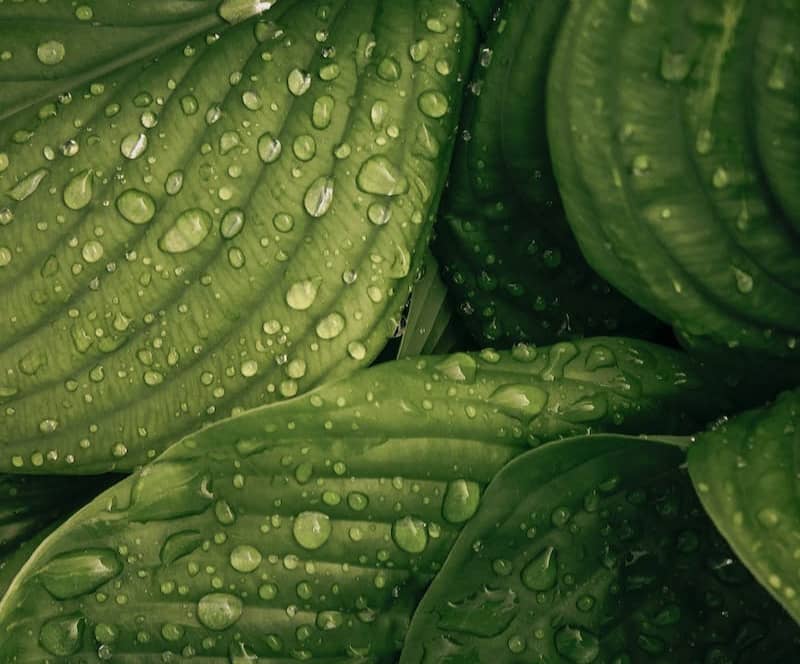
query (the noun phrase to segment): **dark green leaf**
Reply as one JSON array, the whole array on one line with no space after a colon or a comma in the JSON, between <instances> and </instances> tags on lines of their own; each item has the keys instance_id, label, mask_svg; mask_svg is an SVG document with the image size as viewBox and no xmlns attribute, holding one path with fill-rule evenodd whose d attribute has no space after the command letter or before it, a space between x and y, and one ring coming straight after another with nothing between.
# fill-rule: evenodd
<instances>
[{"instance_id":1,"label":"dark green leaf","mask_svg":"<svg viewBox=\"0 0 800 664\"><path fill-rule=\"evenodd\" d=\"M466 526L416 612L400 663L421 663L560 662L576 664L636 662L647 663L769 661L788 656L800 645L800 631L734 558L701 509L681 465L685 457L681 448L656 441L613 436L597 436L560 441L522 455L506 466L488 486L476 516Z\"/></svg>"},{"instance_id":2,"label":"dark green leaf","mask_svg":"<svg viewBox=\"0 0 800 664\"><path fill-rule=\"evenodd\" d=\"M798 457L800 453L800 391L783 393L773 405L761 410L750 411L720 424L713 430L699 435L689 451L689 472L702 504L738 556L762 584L790 613L796 620L800 621L800 584L797 578L797 560L800 538L800 477L798 473Z\"/></svg>"}]
</instances>

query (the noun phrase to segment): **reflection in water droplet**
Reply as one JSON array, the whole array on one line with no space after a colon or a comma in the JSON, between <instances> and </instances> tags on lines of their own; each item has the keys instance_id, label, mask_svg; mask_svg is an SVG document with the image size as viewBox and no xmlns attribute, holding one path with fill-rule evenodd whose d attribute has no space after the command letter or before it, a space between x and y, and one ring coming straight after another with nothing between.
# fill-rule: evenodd
<instances>
[{"instance_id":1,"label":"reflection in water droplet","mask_svg":"<svg viewBox=\"0 0 800 664\"><path fill-rule=\"evenodd\" d=\"M243 611L243 603L238 597L225 593L211 593L201 598L198 603L197 610L197 618L202 625L214 631L221 631L227 629L239 620Z\"/></svg>"},{"instance_id":2,"label":"reflection in water droplet","mask_svg":"<svg viewBox=\"0 0 800 664\"><path fill-rule=\"evenodd\" d=\"M444 519L451 523L462 523L470 519L476 513L480 500L480 487L476 482L460 479L448 483L443 503L442 512Z\"/></svg>"},{"instance_id":3,"label":"reflection in water droplet","mask_svg":"<svg viewBox=\"0 0 800 664\"><path fill-rule=\"evenodd\" d=\"M121 216L130 223L137 225L148 223L154 217L156 209L155 203L152 197L148 194L137 189L129 189L120 194L116 201L116 207Z\"/></svg>"},{"instance_id":4,"label":"reflection in water droplet","mask_svg":"<svg viewBox=\"0 0 800 664\"><path fill-rule=\"evenodd\" d=\"M194 208L182 212L172 225L159 240L158 245L161 250L167 253L175 254L187 252L199 246L208 235L212 226L211 216L205 210Z\"/></svg>"},{"instance_id":5,"label":"reflection in water droplet","mask_svg":"<svg viewBox=\"0 0 800 664\"><path fill-rule=\"evenodd\" d=\"M301 96L307 92L311 85L311 76L308 72L304 72L297 68L294 68L289 74L287 80L288 87L291 93L296 96Z\"/></svg>"},{"instance_id":6,"label":"reflection in water droplet","mask_svg":"<svg viewBox=\"0 0 800 664\"><path fill-rule=\"evenodd\" d=\"M310 550L315 550L323 546L331 536L332 530L330 519L327 515L319 512L309 511L298 514L295 518L293 524L293 535L298 544L305 549Z\"/></svg>"},{"instance_id":7,"label":"reflection in water droplet","mask_svg":"<svg viewBox=\"0 0 800 664\"><path fill-rule=\"evenodd\" d=\"M325 176L321 176L314 181L309 187L304 197L304 208L309 215L315 218L319 218L325 215L329 210L333 202L334 192L334 182L333 178Z\"/></svg>"},{"instance_id":8,"label":"reflection in water droplet","mask_svg":"<svg viewBox=\"0 0 800 664\"><path fill-rule=\"evenodd\" d=\"M394 522L392 526L392 538L400 549L408 553L417 554L423 552L427 546L428 540L428 534L425 522L411 516L407 516Z\"/></svg>"},{"instance_id":9,"label":"reflection in water droplet","mask_svg":"<svg viewBox=\"0 0 800 664\"><path fill-rule=\"evenodd\" d=\"M395 196L407 193L409 189L409 181L400 170L385 157L380 155L368 158L361 167L357 176L357 185L362 191L372 194L388 196Z\"/></svg>"},{"instance_id":10,"label":"reflection in water droplet","mask_svg":"<svg viewBox=\"0 0 800 664\"><path fill-rule=\"evenodd\" d=\"M123 156L131 160L134 160L141 156L147 148L148 144L148 139L146 134L140 133L138 134L129 134L124 137L120 144L120 151Z\"/></svg>"},{"instance_id":11,"label":"reflection in water droplet","mask_svg":"<svg viewBox=\"0 0 800 664\"><path fill-rule=\"evenodd\" d=\"M38 44L36 52L38 60L43 64L51 66L61 63L64 59L66 52L64 45L60 42L55 40L51 40Z\"/></svg>"},{"instance_id":12,"label":"reflection in water droplet","mask_svg":"<svg viewBox=\"0 0 800 664\"><path fill-rule=\"evenodd\" d=\"M275 162L279 157L282 151L282 145L280 141L270 133L268 132L260 136L257 145L257 150L260 158L264 163L269 164Z\"/></svg>"},{"instance_id":13,"label":"reflection in water droplet","mask_svg":"<svg viewBox=\"0 0 800 664\"><path fill-rule=\"evenodd\" d=\"M324 340L329 340L339 336L346 326L346 322L343 316L337 312L333 312L319 321L316 327L316 333L318 337Z\"/></svg>"},{"instance_id":14,"label":"reflection in water droplet","mask_svg":"<svg viewBox=\"0 0 800 664\"><path fill-rule=\"evenodd\" d=\"M447 113L449 109L449 103L446 96L441 92L434 90L430 90L423 93L419 96L418 103L420 110L428 117L436 119L444 117Z\"/></svg>"},{"instance_id":15,"label":"reflection in water droplet","mask_svg":"<svg viewBox=\"0 0 800 664\"><path fill-rule=\"evenodd\" d=\"M87 206L91 201L93 194L93 172L90 170L84 170L72 178L66 186L63 193L63 199L66 206L71 209L77 211Z\"/></svg>"},{"instance_id":16,"label":"reflection in water droplet","mask_svg":"<svg viewBox=\"0 0 800 664\"><path fill-rule=\"evenodd\" d=\"M231 24L239 23L268 10L275 4L276 0L223 0L218 9L219 14L222 19Z\"/></svg>"}]
</instances>

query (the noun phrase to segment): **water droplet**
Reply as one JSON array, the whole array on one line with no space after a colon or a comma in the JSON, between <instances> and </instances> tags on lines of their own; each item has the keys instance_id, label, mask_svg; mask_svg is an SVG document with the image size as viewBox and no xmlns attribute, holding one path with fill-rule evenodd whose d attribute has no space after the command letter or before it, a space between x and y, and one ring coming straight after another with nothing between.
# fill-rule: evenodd
<instances>
[{"instance_id":1,"label":"water droplet","mask_svg":"<svg viewBox=\"0 0 800 664\"><path fill-rule=\"evenodd\" d=\"M390 220L392 215L391 207L388 206L381 203L373 203L368 207L367 216L371 223L380 226L387 224Z\"/></svg>"},{"instance_id":2,"label":"water droplet","mask_svg":"<svg viewBox=\"0 0 800 664\"><path fill-rule=\"evenodd\" d=\"M220 230L221 236L225 239L231 239L237 236L243 229L245 221L245 214L243 210L236 208L228 211L223 217L220 226Z\"/></svg>"},{"instance_id":3,"label":"water droplet","mask_svg":"<svg viewBox=\"0 0 800 664\"><path fill-rule=\"evenodd\" d=\"M219 148L220 154L225 155L232 151L232 150L241 146L241 138L238 132L232 130L230 131L226 131L222 133L219 139Z\"/></svg>"},{"instance_id":4,"label":"water droplet","mask_svg":"<svg viewBox=\"0 0 800 664\"><path fill-rule=\"evenodd\" d=\"M347 347L347 351L350 357L355 360L359 361L365 359L367 350L365 345L359 341L351 341Z\"/></svg>"},{"instance_id":5,"label":"water droplet","mask_svg":"<svg viewBox=\"0 0 800 664\"><path fill-rule=\"evenodd\" d=\"M305 134L297 137L293 143L293 153L300 161L309 161L316 155L316 141L311 135Z\"/></svg>"},{"instance_id":6,"label":"water droplet","mask_svg":"<svg viewBox=\"0 0 800 664\"><path fill-rule=\"evenodd\" d=\"M66 206L72 210L79 210L87 206L91 201L93 194L93 172L87 169L74 176L65 187L63 194L63 199Z\"/></svg>"},{"instance_id":7,"label":"water droplet","mask_svg":"<svg viewBox=\"0 0 800 664\"><path fill-rule=\"evenodd\" d=\"M82 246L81 254L84 260L88 263L94 263L100 260L104 254L104 247L98 240L89 240Z\"/></svg>"},{"instance_id":8,"label":"water droplet","mask_svg":"<svg viewBox=\"0 0 800 664\"><path fill-rule=\"evenodd\" d=\"M261 109L263 104L261 97L259 96L257 92L251 90L247 90L242 95L242 102L245 107L249 110L254 111Z\"/></svg>"},{"instance_id":9,"label":"water droplet","mask_svg":"<svg viewBox=\"0 0 800 664\"><path fill-rule=\"evenodd\" d=\"M315 218L319 218L325 215L329 210L333 202L335 180L331 177L321 176L314 181L309 187L304 197L304 208L309 215Z\"/></svg>"},{"instance_id":10,"label":"water droplet","mask_svg":"<svg viewBox=\"0 0 800 664\"><path fill-rule=\"evenodd\" d=\"M187 252L199 246L208 235L212 226L211 216L204 210L197 208L187 210L180 214L173 224L162 236L158 241L158 245L161 250L167 253L175 254Z\"/></svg>"},{"instance_id":11,"label":"water droplet","mask_svg":"<svg viewBox=\"0 0 800 664\"><path fill-rule=\"evenodd\" d=\"M480 487L476 482L460 479L449 483L444 497L442 511L443 516L448 522L457 524L467 521L474 515L478 508L480 500Z\"/></svg>"},{"instance_id":12,"label":"water droplet","mask_svg":"<svg viewBox=\"0 0 800 664\"><path fill-rule=\"evenodd\" d=\"M218 9L218 13L222 19L231 24L239 23L268 10L275 4L276 0L223 0Z\"/></svg>"},{"instance_id":13,"label":"water droplet","mask_svg":"<svg viewBox=\"0 0 800 664\"><path fill-rule=\"evenodd\" d=\"M194 551L201 545L205 538L198 531L188 530L172 534L165 541L160 552L160 559L163 565L169 565Z\"/></svg>"},{"instance_id":14,"label":"water droplet","mask_svg":"<svg viewBox=\"0 0 800 664\"><path fill-rule=\"evenodd\" d=\"M489 397L489 402L502 412L512 417L530 419L542 411L548 400L547 392L538 387L530 385L513 384L500 387Z\"/></svg>"},{"instance_id":15,"label":"water droplet","mask_svg":"<svg viewBox=\"0 0 800 664\"><path fill-rule=\"evenodd\" d=\"M197 99L194 95L186 95L181 98L180 103L182 111L186 115L193 115L197 113L199 109L199 103Z\"/></svg>"},{"instance_id":16,"label":"water droplet","mask_svg":"<svg viewBox=\"0 0 800 664\"><path fill-rule=\"evenodd\" d=\"M548 590L556 584L558 569L558 561L557 550L551 546L546 548L525 565L521 573L521 582L529 589L535 591L543 591Z\"/></svg>"},{"instance_id":17,"label":"water droplet","mask_svg":"<svg viewBox=\"0 0 800 664\"><path fill-rule=\"evenodd\" d=\"M280 141L270 133L268 132L259 137L257 146L257 150L260 158L264 163L269 164L275 162L279 157L282 151L282 145Z\"/></svg>"},{"instance_id":18,"label":"water droplet","mask_svg":"<svg viewBox=\"0 0 800 664\"><path fill-rule=\"evenodd\" d=\"M36 52L38 60L43 64L50 66L57 65L63 61L66 53L63 43L55 40L49 40L38 45Z\"/></svg>"},{"instance_id":19,"label":"water droplet","mask_svg":"<svg viewBox=\"0 0 800 664\"><path fill-rule=\"evenodd\" d=\"M273 225L278 232L286 233L290 232L294 227L294 219L289 213L277 213L273 218Z\"/></svg>"},{"instance_id":20,"label":"water droplet","mask_svg":"<svg viewBox=\"0 0 800 664\"><path fill-rule=\"evenodd\" d=\"M362 191L372 194L388 196L395 196L407 193L409 189L409 181L398 168L385 157L380 155L371 157L365 161L361 167L357 176L357 185Z\"/></svg>"},{"instance_id":21,"label":"water droplet","mask_svg":"<svg viewBox=\"0 0 800 664\"><path fill-rule=\"evenodd\" d=\"M122 140L120 146L120 151L123 156L131 160L135 160L143 154L147 148L148 144L148 139L146 134L140 133L138 134L127 134Z\"/></svg>"},{"instance_id":22,"label":"water droplet","mask_svg":"<svg viewBox=\"0 0 800 664\"><path fill-rule=\"evenodd\" d=\"M437 119L445 116L449 109L449 103L447 97L439 91L435 90L429 90L424 92L419 96L418 103L419 107L423 114L431 118Z\"/></svg>"},{"instance_id":23,"label":"water droplet","mask_svg":"<svg viewBox=\"0 0 800 664\"><path fill-rule=\"evenodd\" d=\"M121 216L127 221L133 224L138 225L148 223L154 217L156 210L155 202L150 195L137 189L129 189L120 194L116 201L116 207Z\"/></svg>"},{"instance_id":24,"label":"water droplet","mask_svg":"<svg viewBox=\"0 0 800 664\"><path fill-rule=\"evenodd\" d=\"M346 322L343 316L337 312L333 312L319 321L316 327L316 333L318 337L324 340L329 340L339 336L346 326Z\"/></svg>"},{"instance_id":25,"label":"water droplet","mask_svg":"<svg viewBox=\"0 0 800 664\"><path fill-rule=\"evenodd\" d=\"M200 623L209 629L215 631L222 631L234 625L241 617L243 610L243 603L238 597L225 593L211 593L201 598L198 603L197 610L197 617Z\"/></svg>"},{"instance_id":26,"label":"water droplet","mask_svg":"<svg viewBox=\"0 0 800 664\"><path fill-rule=\"evenodd\" d=\"M108 549L83 549L61 554L51 560L39 571L37 576L48 592L54 597L61 600L76 598L94 591L108 581L118 576L122 570L122 564L114 552Z\"/></svg>"},{"instance_id":27,"label":"water droplet","mask_svg":"<svg viewBox=\"0 0 800 664\"><path fill-rule=\"evenodd\" d=\"M737 289L740 293L745 294L752 292L754 284L753 277L748 273L738 268L734 267L733 270Z\"/></svg>"},{"instance_id":28,"label":"water droplet","mask_svg":"<svg viewBox=\"0 0 800 664\"><path fill-rule=\"evenodd\" d=\"M332 531L332 526L329 517L325 514L313 511L307 511L298 514L293 523L293 535L298 544L305 549L310 550L315 550L320 548L327 542L331 535Z\"/></svg>"},{"instance_id":29,"label":"water droplet","mask_svg":"<svg viewBox=\"0 0 800 664\"><path fill-rule=\"evenodd\" d=\"M84 5L79 5L75 10L75 15L78 20L83 21L88 21L92 19L94 15L93 10L90 6Z\"/></svg>"},{"instance_id":30,"label":"water droplet","mask_svg":"<svg viewBox=\"0 0 800 664\"><path fill-rule=\"evenodd\" d=\"M409 49L409 55L414 62L420 62L426 58L430 51L430 44L424 39L412 43Z\"/></svg>"},{"instance_id":31,"label":"water droplet","mask_svg":"<svg viewBox=\"0 0 800 664\"><path fill-rule=\"evenodd\" d=\"M9 196L16 201L20 202L26 199L34 193L38 188L42 181L50 172L46 169L42 168L33 172L22 180L8 192Z\"/></svg>"},{"instance_id":32,"label":"water droplet","mask_svg":"<svg viewBox=\"0 0 800 664\"><path fill-rule=\"evenodd\" d=\"M52 655L59 656L69 656L78 652L82 645L85 626L85 618L78 614L71 615L51 619L43 625L39 633L39 642L46 651Z\"/></svg>"},{"instance_id":33,"label":"water droplet","mask_svg":"<svg viewBox=\"0 0 800 664\"><path fill-rule=\"evenodd\" d=\"M728 171L723 167L718 167L714 172L712 176L712 183L715 188L720 189L725 188L730 182L730 177Z\"/></svg>"},{"instance_id":34,"label":"water droplet","mask_svg":"<svg viewBox=\"0 0 800 664\"><path fill-rule=\"evenodd\" d=\"M681 52L675 52L665 47L661 52L660 72L663 79L670 82L678 82L682 81L688 76L691 66L690 60L686 54Z\"/></svg>"},{"instance_id":35,"label":"water droplet","mask_svg":"<svg viewBox=\"0 0 800 664\"><path fill-rule=\"evenodd\" d=\"M406 516L394 522L392 526L392 538L400 549L408 553L414 554L418 554L424 551L427 546L428 536L426 525L424 521L415 518L411 516Z\"/></svg>"},{"instance_id":36,"label":"water droplet","mask_svg":"<svg viewBox=\"0 0 800 664\"><path fill-rule=\"evenodd\" d=\"M385 81L392 82L399 80L402 71L400 63L392 57L384 57L378 65L377 70L378 77Z\"/></svg>"},{"instance_id":37,"label":"water droplet","mask_svg":"<svg viewBox=\"0 0 800 664\"><path fill-rule=\"evenodd\" d=\"M288 306L297 311L304 311L310 308L313 304L317 296L321 280L319 277L312 279L306 279L292 284L287 291L285 299Z\"/></svg>"},{"instance_id":38,"label":"water droplet","mask_svg":"<svg viewBox=\"0 0 800 664\"><path fill-rule=\"evenodd\" d=\"M184 175L182 171L172 171L167 177L165 184L165 190L168 195L173 196L178 194L182 190L184 179Z\"/></svg>"},{"instance_id":39,"label":"water droplet","mask_svg":"<svg viewBox=\"0 0 800 664\"><path fill-rule=\"evenodd\" d=\"M474 383L477 372L477 363L473 356L465 353L455 353L435 365L435 370L439 372L447 379L458 382Z\"/></svg>"},{"instance_id":40,"label":"water droplet","mask_svg":"<svg viewBox=\"0 0 800 664\"><path fill-rule=\"evenodd\" d=\"M231 567L235 570L241 573L250 573L256 570L262 562L262 554L255 547L248 545L238 545L231 551L229 559Z\"/></svg>"},{"instance_id":41,"label":"water droplet","mask_svg":"<svg viewBox=\"0 0 800 664\"><path fill-rule=\"evenodd\" d=\"M131 520L140 522L169 520L174 518L202 513L210 506L213 496L209 489L209 478L186 464L177 462L160 462L151 464L140 471L131 492L131 506L128 511L128 516Z\"/></svg>"},{"instance_id":42,"label":"water droplet","mask_svg":"<svg viewBox=\"0 0 800 664\"><path fill-rule=\"evenodd\" d=\"M556 632L554 639L556 649L559 654L573 664L590 664L596 660L600 653L600 641L594 634L582 627L565 625Z\"/></svg>"},{"instance_id":43,"label":"water droplet","mask_svg":"<svg viewBox=\"0 0 800 664\"><path fill-rule=\"evenodd\" d=\"M335 105L335 101L333 97L326 95L318 98L315 102L312 111L312 123L315 128L320 130L325 129L330 125Z\"/></svg>"},{"instance_id":44,"label":"water droplet","mask_svg":"<svg viewBox=\"0 0 800 664\"><path fill-rule=\"evenodd\" d=\"M294 68L289 74L287 80L288 87L291 93L296 96L301 96L307 92L311 85L312 80L311 76L308 72L304 72L297 68Z\"/></svg>"}]
</instances>

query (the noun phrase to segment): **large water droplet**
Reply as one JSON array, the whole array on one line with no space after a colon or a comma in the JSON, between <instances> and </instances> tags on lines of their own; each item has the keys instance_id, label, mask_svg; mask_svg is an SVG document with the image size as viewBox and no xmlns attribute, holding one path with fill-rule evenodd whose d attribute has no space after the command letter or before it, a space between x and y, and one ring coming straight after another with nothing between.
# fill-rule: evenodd
<instances>
[{"instance_id":1,"label":"large water droplet","mask_svg":"<svg viewBox=\"0 0 800 664\"><path fill-rule=\"evenodd\" d=\"M458 479L449 483L444 497L442 511L443 516L449 523L462 523L468 520L474 515L478 508L480 500L480 486L475 482L462 479Z\"/></svg>"},{"instance_id":2,"label":"large water droplet","mask_svg":"<svg viewBox=\"0 0 800 664\"><path fill-rule=\"evenodd\" d=\"M239 545L232 550L229 558L231 567L237 571L243 573L250 573L256 570L262 562L262 554L255 547L248 545Z\"/></svg>"},{"instance_id":3,"label":"large water droplet","mask_svg":"<svg viewBox=\"0 0 800 664\"><path fill-rule=\"evenodd\" d=\"M439 372L446 378L453 381L460 382L474 383L477 372L477 362L471 355L464 353L455 353L442 361L435 365L435 370Z\"/></svg>"},{"instance_id":4,"label":"large water droplet","mask_svg":"<svg viewBox=\"0 0 800 664\"><path fill-rule=\"evenodd\" d=\"M194 468L184 463L174 462L161 462L151 464L141 470L131 492L132 504L128 511L128 516L131 520L143 522L169 519L202 513L210 506L213 496L209 487L209 478Z\"/></svg>"},{"instance_id":5,"label":"large water droplet","mask_svg":"<svg viewBox=\"0 0 800 664\"><path fill-rule=\"evenodd\" d=\"M243 210L236 208L228 211L223 217L220 226L220 233L224 239L231 239L237 236L243 229L245 222L245 214Z\"/></svg>"},{"instance_id":6,"label":"large water droplet","mask_svg":"<svg viewBox=\"0 0 800 664\"><path fill-rule=\"evenodd\" d=\"M222 631L235 624L241 617L243 610L243 604L240 598L227 593L211 593L201 598L198 603L197 610L197 617L200 623L209 629L215 631Z\"/></svg>"},{"instance_id":7,"label":"large water droplet","mask_svg":"<svg viewBox=\"0 0 800 664\"><path fill-rule=\"evenodd\" d=\"M127 134L122 140L120 146L120 151L123 156L131 160L134 160L141 156L147 148L148 144L148 139L146 134L140 133L138 134Z\"/></svg>"},{"instance_id":8,"label":"large water droplet","mask_svg":"<svg viewBox=\"0 0 800 664\"><path fill-rule=\"evenodd\" d=\"M187 530L172 534L165 541L160 552L160 559L163 565L168 565L196 550L203 542L205 538L200 532L193 530Z\"/></svg>"},{"instance_id":9,"label":"large water droplet","mask_svg":"<svg viewBox=\"0 0 800 664\"><path fill-rule=\"evenodd\" d=\"M553 587L557 581L558 565L558 561L557 550L551 546L546 548L530 561L523 569L521 573L521 582L529 589L535 591L544 591Z\"/></svg>"},{"instance_id":10,"label":"large water droplet","mask_svg":"<svg viewBox=\"0 0 800 664\"><path fill-rule=\"evenodd\" d=\"M18 183L7 193L11 198L19 202L23 201L33 194L38 188L42 181L50 172L46 169L42 168L33 172Z\"/></svg>"},{"instance_id":11,"label":"large water droplet","mask_svg":"<svg viewBox=\"0 0 800 664\"><path fill-rule=\"evenodd\" d=\"M420 110L427 116L436 119L444 117L448 111L449 107L449 103L447 97L439 91L435 90L430 90L423 93L419 96L418 103Z\"/></svg>"},{"instance_id":12,"label":"large water droplet","mask_svg":"<svg viewBox=\"0 0 800 664\"><path fill-rule=\"evenodd\" d=\"M386 196L395 196L407 193L409 189L409 181L401 171L385 157L379 155L368 158L361 167L357 176L357 184L360 189L367 193Z\"/></svg>"},{"instance_id":13,"label":"large water droplet","mask_svg":"<svg viewBox=\"0 0 800 664\"><path fill-rule=\"evenodd\" d=\"M287 80L288 87L291 93L296 96L301 96L307 92L311 85L311 75L307 72L302 71L295 67L289 74Z\"/></svg>"},{"instance_id":14,"label":"large water droplet","mask_svg":"<svg viewBox=\"0 0 800 664\"><path fill-rule=\"evenodd\" d=\"M133 224L138 225L145 224L152 220L155 214L156 208L155 202L149 194L137 189L128 189L119 195L116 201L116 207L121 216L127 221Z\"/></svg>"},{"instance_id":15,"label":"large water droplet","mask_svg":"<svg viewBox=\"0 0 800 664\"><path fill-rule=\"evenodd\" d=\"M297 311L303 311L309 309L313 304L317 296L321 280L319 277L312 279L306 279L292 284L287 291L285 299L288 306Z\"/></svg>"},{"instance_id":16,"label":"large water droplet","mask_svg":"<svg viewBox=\"0 0 800 664\"><path fill-rule=\"evenodd\" d=\"M44 566L38 574L40 580L48 592L56 598L61 600L75 598L95 590L108 581L119 575L122 570L122 564L114 552L108 549L84 549L77 551L63 553L53 559Z\"/></svg>"},{"instance_id":17,"label":"large water droplet","mask_svg":"<svg viewBox=\"0 0 800 664\"><path fill-rule=\"evenodd\" d=\"M394 522L392 526L392 538L400 549L408 553L414 554L418 554L424 551L427 545L428 539L428 535L425 522L409 515Z\"/></svg>"},{"instance_id":18,"label":"large water droplet","mask_svg":"<svg viewBox=\"0 0 800 664\"><path fill-rule=\"evenodd\" d=\"M219 16L227 22L233 24L239 23L270 9L275 4L276 0L223 0L218 9Z\"/></svg>"},{"instance_id":19,"label":"large water droplet","mask_svg":"<svg viewBox=\"0 0 800 664\"><path fill-rule=\"evenodd\" d=\"M264 163L269 164L275 162L279 157L282 151L282 145L279 139L268 132L260 136L257 145L257 150L260 158Z\"/></svg>"},{"instance_id":20,"label":"large water droplet","mask_svg":"<svg viewBox=\"0 0 800 664\"><path fill-rule=\"evenodd\" d=\"M318 337L324 340L329 340L338 336L345 328L346 322L343 316L337 312L333 312L319 321L316 327L316 333Z\"/></svg>"},{"instance_id":21,"label":"large water droplet","mask_svg":"<svg viewBox=\"0 0 800 664\"><path fill-rule=\"evenodd\" d=\"M504 385L497 389L489 398L490 403L495 406L503 413L516 418L530 418L541 412L548 400L547 392L536 386L520 384Z\"/></svg>"},{"instance_id":22,"label":"large water droplet","mask_svg":"<svg viewBox=\"0 0 800 664\"><path fill-rule=\"evenodd\" d=\"M309 215L315 218L319 218L325 215L329 210L332 204L334 195L334 178L326 176L321 176L314 181L309 187L304 197L304 208Z\"/></svg>"},{"instance_id":23,"label":"large water droplet","mask_svg":"<svg viewBox=\"0 0 800 664\"><path fill-rule=\"evenodd\" d=\"M79 210L87 206L91 201L93 194L93 172L87 169L74 176L65 187L63 194L63 200L66 206L73 210Z\"/></svg>"},{"instance_id":24,"label":"large water droplet","mask_svg":"<svg viewBox=\"0 0 800 664\"><path fill-rule=\"evenodd\" d=\"M64 44L56 40L49 40L38 45L36 52L38 60L43 64L50 66L57 65L63 61L66 53Z\"/></svg>"},{"instance_id":25,"label":"large water droplet","mask_svg":"<svg viewBox=\"0 0 800 664\"><path fill-rule=\"evenodd\" d=\"M172 225L159 240L158 245L162 251L173 254L183 253L198 247L208 235L212 226L211 216L204 210L197 208L192 208L181 213Z\"/></svg>"},{"instance_id":26,"label":"large water droplet","mask_svg":"<svg viewBox=\"0 0 800 664\"><path fill-rule=\"evenodd\" d=\"M585 628L569 625L565 625L556 632L554 639L556 649L559 654L573 664L590 664L596 660L600 653L600 643L597 637Z\"/></svg>"},{"instance_id":27,"label":"large water droplet","mask_svg":"<svg viewBox=\"0 0 800 664\"><path fill-rule=\"evenodd\" d=\"M85 626L85 618L78 614L51 619L42 626L39 635L39 642L48 653L57 656L67 656L75 654L81 648Z\"/></svg>"},{"instance_id":28,"label":"large water droplet","mask_svg":"<svg viewBox=\"0 0 800 664\"><path fill-rule=\"evenodd\" d=\"M295 518L293 524L293 535L298 544L305 549L310 550L316 550L323 546L331 536L332 528L329 516L320 512L310 511L299 513Z\"/></svg>"}]
</instances>

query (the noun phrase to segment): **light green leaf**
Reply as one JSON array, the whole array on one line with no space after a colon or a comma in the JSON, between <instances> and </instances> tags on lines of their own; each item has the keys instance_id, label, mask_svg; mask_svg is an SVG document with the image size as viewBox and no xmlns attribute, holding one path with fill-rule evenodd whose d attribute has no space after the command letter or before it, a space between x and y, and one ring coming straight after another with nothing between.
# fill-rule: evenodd
<instances>
[{"instance_id":1,"label":"light green leaf","mask_svg":"<svg viewBox=\"0 0 800 664\"><path fill-rule=\"evenodd\" d=\"M800 632L736 560L700 508L686 475L680 468L685 456L680 448L656 441L615 436L595 436L561 441L524 454L507 465L488 486L476 515L465 527L414 616L400 664L473 664L493 662L545 662L572 664L611 662L647 663L761 661L790 657Z\"/></svg>"},{"instance_id":2,"label":"light green leaf","mask_svg":"<svg viewBox=\"0 0 800 664\"><path fill-rule=\"evenodd\" d=\"M702 504L738 556L761 583L787 610L796 620L800 622L800 586L797 579L797 558L800 534L800 483L797 459L800 452L800 391L785 392L769 407L744 413L700 435L690 449L688 459L689 472Z\"/></svg>"},{"instance_id":3,"label":"light green leaf","mask_svg":"<svg viewBox=\"0 0 800 664\"><path fill-rule=\"evenodd\" d=\"M446 171L461 97L463 75L470 67L477 28L456 0L292 2L278 2L263 19L246 20L217 35L202 34L147 61L126 66L37 111L19 113L0 126L0 279L4 313L0 320L0 468L28 472L91 472L132 468L156 456L168 443L214 419L269 402L288 398L368 364L382 349L406 297ZM417 38L426 41L427 57L415 62L408 49ZM237 13L253 3L228 2L226 12ZM40 468L32 460L43 454L47 462Z\"/></svg>"}]
</instances>

